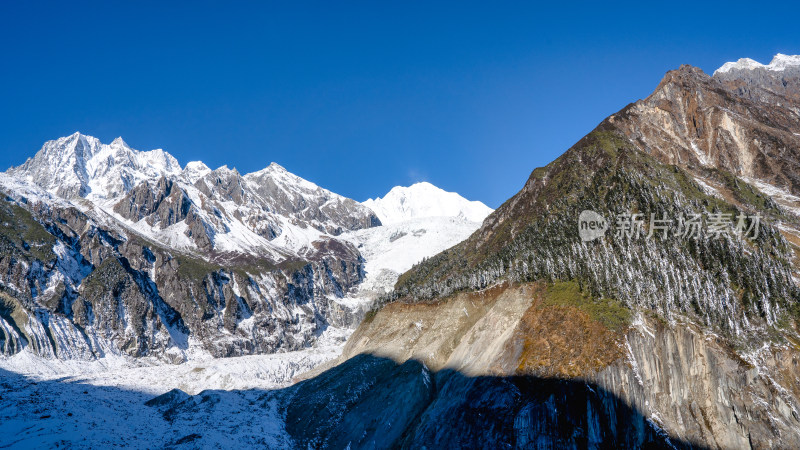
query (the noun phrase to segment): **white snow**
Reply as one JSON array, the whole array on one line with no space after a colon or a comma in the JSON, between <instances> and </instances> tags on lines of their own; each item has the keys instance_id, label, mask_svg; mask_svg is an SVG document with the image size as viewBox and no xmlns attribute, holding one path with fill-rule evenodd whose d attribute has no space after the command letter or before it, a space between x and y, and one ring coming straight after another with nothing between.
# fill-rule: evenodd
<instances>
[{"instance_id":1,"label":"white snow","mask_svg":"<svg viewBox=\"0 0 800 450\"><path fill-rule=\"evenodd\" d=\"M282 187L289 196L295 197L297 194L294 189L289 189L286 187L297 187L307 191L316 191L321 189L319 186L311 182L289 172L285 168L274 162L267 167L259 171L247 174L243 177L249 181L256 181L261 178L266 176L271 178L281 187ZM332 194L330 191L325 191Z\"/></svg>"},{"instance_id":2,"label":"white snow","mask_svg":"<svg viewBox=\"0 0 800 450\"><path fill-rule=\"evenodd\" d=\"M211 172L211 169L201 161L192 161L187 163L182 173L183 176L189 183L194 184L198 180L206 175Z\"/></svg>"},{"instance_id":3,"label":"white snow","mask_svg":"<svg viewBox=\"0 0 800 450\"><path fill-rule=\"evenodd\" d=\"M104 199L119 196L146 179L156 179L161 176L177 175L181 170L178 161L168 153L160 149L142 152L131 149L121 138L117 138L110 144L102 144L98 139L77 133L70 136L47 142L34 158L42 163L35 168L35 173L27 173L30 181L35 177L49 192L55 192L59 187L72 186L83 186L88 188L87 198Z\"/></svg>"},{"instance_id":4,"label":"white snow","mask_svg":"<svg viewBox=\"0 0 800 450\"><path fill-rule=\"evenodd\" d=\"M367 303L375 297L391 290L400 275L425 258L430 257L462 241L480 227L480 223L467 221L460 217L432 217L406 220L406 221L345 233L339 237L354 244L365 259L366 278L359 287L357 292L335 301L353 307Z\"/></svg>"},{"instance_id":5,"label":"white snow","mask_svg":"<svg viewBox=\"0 0 800 450\"><path fill-rule=\"evenodd\" d=\"M757 179L746 177L741 177L744 181L752 185L762 192L770 197L783 208L787 211L795 215L800 216L800 197L793 195L787 190Z\"/></svg>"},{"instance_id":6,"label":"white snow","mask_svg":"<svg viewBox=\"0 0 800 450\"><path fill-rule=\"evenodd\" d=\"M695 142L691 142L691 148L701 164L701 165L705 166L709 166L710 162L706 154L699 148Z\"/></svg>"},{"instance_id":7,"label":"white snow","mask_svg":"<svg viewBox=\"0 0 800 450\"><path fill-rule=\"evenodd\" d=\"M800 55L787 55L778 53L773 58L769 65L765 65L749 58L742 58L735 62L727 62L721 67L714 72L714 74L728 72L732 70L752 70L761 68L772 71L783 71L791 67L800 67Z\"/></svg>"},{"instance_id":8,"label":"white snow","mask_svg":"<svg viewBox=\"0 0 800 450\"><path fill-rule=\"evenodd\" d=\"M275 184L291 202L335 207L349 200L299 177L274 163L262 170L239 177L238 171L223 166L213 172L201 161L189 162L183 170L177 160L163 150L140 151L132 149L120 137L106 145L93 137L75 133L69 136L46 142L37 154L23 165L0 175L0 183L9 191L23 197L67 207L74 206L111 228L132 231L154 241L179 250L194 252L198 250L194 240L185 235L187 224L179 223L164 228L158 223L151 227L145 220L134 223L114 212L114 207L124 195L145 180L154 186L162 176L174 182L188 197L205 225L214 249L219 252L238 252L268 256L278 263L293 253L300 256L318 239L332 237L307 226L335 229L335 225L314 220L308 222L282 214L274 209L275 199L262 197L257 190L262 183ZM216 195L212 179L205 181L212 194L208 196L193 185L211 175L235 182L241 179L243 190L240 204ZM262 234L267 226L280 224L274 230L280 237L272 243ZM369 210L354 202L348 208L360 208L363 215L369 214Z\"/></svg>"},{"instance_id":9,"label":"white snow","mask_svg":"<svg viewBox=\"0 0 800 450\"><path fill-rule=\"evenodd\" d=\"M710 185L704 180L698 177L694 177L695 180L704 192L708 195L719 198L723 198L719 191L715 188Z\"/></svg>"},{"instance_id":10,"label":"white snow","mask_svg":"<svg viewBox=\"0 0 800 450\"><path fill-rule=\"evenodd\" d=\"M411 219L434 217L456 217L461 216L468 221L480 222L494 210L479 201L470 201L455 193L445 191L427 182L420 182L408 187L399 186L392 188L383 198L369 199L362 203L374 211L383 224L392 224Z\"/></svg>"}]
</instances>

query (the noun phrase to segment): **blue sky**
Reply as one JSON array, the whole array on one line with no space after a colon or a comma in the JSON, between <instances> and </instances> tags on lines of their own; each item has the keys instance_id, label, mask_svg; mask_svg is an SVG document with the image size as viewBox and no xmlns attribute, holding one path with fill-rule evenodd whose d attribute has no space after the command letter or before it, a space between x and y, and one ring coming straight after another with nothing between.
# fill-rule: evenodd
<instances>
[{"instance_id":1,"label":"blue sky","mask_svg":"<svg viewBox=\"0 0 800 450\"><path fill-rule=\"evenodd\" d=\"M120 135L136 149L164 148L182 163L200 159L213 168L225 164L245 172L261 169L274 160L296 174L358 201L384 194L393 186L426 181L495 207L519 190L533 168L549 163L608 115L649 94L667 71L687 62L710 73L725 62L747 56L767 64L774 53L800 54L800 6L795 2L725 2L715 6L697 2L646 3L600 2L589 3L557 2L548 6L498 2L295 2L237 2L235 6L203 2L131 2L128 6L113 2L2 2L0 12L0 168L17 165L36 152L44 141L80 131L108 142Z\"/></svg>"}]
</instances>

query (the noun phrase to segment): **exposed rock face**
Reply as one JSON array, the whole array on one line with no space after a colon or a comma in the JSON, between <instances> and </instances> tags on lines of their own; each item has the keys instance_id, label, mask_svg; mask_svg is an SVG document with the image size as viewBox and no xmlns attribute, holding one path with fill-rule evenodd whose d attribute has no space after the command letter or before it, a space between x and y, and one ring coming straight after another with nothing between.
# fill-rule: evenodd
<instances>
[{"instance_id":1,"label":"exposed rock face","mask_svg":"<svg viewBox=\"0 0 800 450\"><path fill-rule=\"evenodd\" d=\"M653 94L610 117L608 121L624 133L635 145L666 163L691 168L711 167L724 170L739 177L752 178L787 189L796 194L800 192L800 111L785 101L781 103L769 97L743 95L730 87L733 80L740 80L734 71L710 77L697 68L683 66L679 70L668 73ZM770 83L761 88L758 80L750 80L755 89L768 90ZM799 91L800 79L788 85ZM773 80L772 71L764 79Z\"/></svg>"},{"instance_id":2,"label":"exposed rock face","mask_svg":"<svg viewBox=\"0 0 800 450\"><path fill-rule=\"evenodd\" d=\"M653 420L671 435L702 445L714 448L794 448L800 445L800 392L796 388L796 369L800 356L796 348L780 345L767 345L757 354L767 356L767 360L758 362L755 355L746 355L748 360L742 359L730 347L730 343L712 334L703 333L690 323L681 322L671 325L655 320L644 320L626 335L625 346L628 351L628 361L620 361L590 377L599 385L616 393ZM777 361L771 356L777 354L786 360ZM787 363L795 369L786 374Z\"/></svg>"},{"instance_id":3,"label":"exposed rock face","mask_svg":"<svg viewBox=\"0 0 800 450\"><path fill-rule=\"evenodd\" d=\"M3 214L1 266L3 270L2 305L0 316L0 348L6 355L15 353L26 347L43 356L65 358L90 358L119 353L137 357L152 356L170 361L180 361L197 352L220 356L229 356L303 348L313 341L320 328L329 325L350 326L355 318L330 298L340 297L363 279L363 259L350 243L328 240L319 241L306 258L278 263L247 255L234 256L224 266L154 244L134 235L124 235L101 227L88 216L73 208L63 209L43 205L31 213L7 199L2 201Z\"/></svg>"},{"instance_id":4,"label":"exposed rock face","mask_svg":"<svg viewBox=\"0 0 800 450\"><path fill-rule=\"evenodd\" d=\"M0 349L5 356L27 348L42 356L63 358L92 358L117 353L179 362L195 354L227 356L300 349L312 343L326 326L352 326L364 314L360 309L352 311L336 302L364 279L364 259L352 244L334 237L342 232L381 224L369 209L293 175L275 164L262 171L243 176L226 166L213 171L201 163L190 163L183 171L175 159L161 150L138 152L119 139L106 146L94 138L77 134L49 142L21 167L10 169L0 180L5 192L2 202L0 273Z\"/></svg>"},{"instance_id":5,"label":"exposed rock face","mask_svg":"<svg viewBox=\"0 0 800 450\"><path fill-rule=\"evenodd\" d=\"M800 57L778 54L769 65L763 65L751 60L745 60L735 63L728 63L713 74L714 78L720 80L726 87L740 96L755 101L762 102L781 107L788 107L800 115Z\"/></svg>"},{"instance_id":6,"label":"exposed rock face","mask_svg":"<svg viewBox=\"0 0 800 450\"><path fill-rule=\"evenodd\" d=\"M247 182L251 184L255 193L262 198L271 199L271 210L283 215L308 223L315 228L336 235L348 230L354 230L373 227L381 224L376 215L368 208L350 199L336 195L296 176L277 164L273 163L265 169L245 176Z\"/></svg>"},{"instance_id":7,"label":"exposed rock face","mask_svg":"<svg viewBox=\"0 0 800 450\"><path fill-rule=\"evenodd\" d=\"M153 187L147 180L133 189L121 200L114 207L114 211L123 217L134 222L146 218L151 227L157 225L164 229L184 220L192 207L191 202L183 191L171 180L161 177Z\"/></svg>"},{"instance_id":8,"label":"exposed rock face","mask_svg":"<svg viewBox=\"0 0 800 450\"><path fill-rule=\"evenodd\" d=\"M563 447L584 442L624 447L671 443L720 448L792 448L800 444L800 423L796 368L800 355L796 349L779 345L766 347L743 361L725 340L683 321L670 324L641 315L629 326L614 329L587 312L588 304L578 307L552 304L547 287L537 283L514 286L501 286L482 292L459 294L432 304L391 303L364 322L350 340L340 361L348 361L324 373L321 368L306 376L321 374L297 386L298 392L287 405L287 429L301 444L337 446L349 442L386 448L398 442L408 446L471 446L475 441L516 446ZM392 432L362 433L361 427L373 431L392 418ZM531 317L537 317L537 330L531 330ZM523 336L534 336L534 342L526 342ZM308 420L317 426L304 427Z\"/></svg>"}]
</instances>

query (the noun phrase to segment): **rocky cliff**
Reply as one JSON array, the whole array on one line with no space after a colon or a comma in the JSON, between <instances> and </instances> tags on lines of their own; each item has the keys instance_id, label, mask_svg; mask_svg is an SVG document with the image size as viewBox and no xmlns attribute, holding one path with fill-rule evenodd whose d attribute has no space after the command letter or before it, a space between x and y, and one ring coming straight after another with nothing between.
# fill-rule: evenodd
<instances>
[{"instance_id":1,"label":"rocky cliff","mask_svg":"<svg viewBox=\"0 0 800 450\"><path fill-rule=\"evenodd\" d=\"M653 314L631 311L618 302L593 300L574 283L552 283L503 284L480 292L460 293L433 303L391 303L366 320L349 340L336 368L324 373L325 366L306 376L312 379L297 386L299 393L286 407L288 425L305 410L322 383L334 383L331 379L349 379L356 371L364 393L357 387L323 390L326 396L342 403L340 415L317 417L327 425L317 435L289 426L300 442L340 442L343 438L361 446L389 447L401 441L406 446L503 445L534 448L605 446L644 447L649 445L724 448L791 448L800 444L800 386L797 375L800 352L795 344L771 345L740 354L726 339L683 318L670 323ZM406 421L403 439L352 432L345 426L371 407L370 420L382 411L380 404L408 399L404 407L420 402L413 413L393 407L395 424ZM373 374L374 360L385 361L382 375ZM425 379L433 380L426 390Z\"/></svg>"}]
</instances>

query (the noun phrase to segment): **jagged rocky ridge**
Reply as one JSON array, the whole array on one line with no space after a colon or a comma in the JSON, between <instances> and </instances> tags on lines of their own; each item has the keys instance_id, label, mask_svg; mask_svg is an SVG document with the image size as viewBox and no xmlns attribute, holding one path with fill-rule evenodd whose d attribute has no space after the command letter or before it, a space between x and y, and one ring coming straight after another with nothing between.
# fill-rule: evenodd
<instances>
[{"instance_id":1,"label":"jagged rocky ridge","mask_svg":"<svg viewBox=\"0 0 800 450\"><path fill-rule=\"evenodd\" d=\"M2 176L0 280L0 349L5 356L26 348L45 357L91 358L120 353L136 357L149 356L179 362L196 353L224 356L291 350L309 346L322 329L329 325L351 326L362 314L335 302L364 279L364 260L353 244L335 237L344 232L381 224L370 209L293 175L274 163L262 171L244 175L226 167L211 171L201 163L190 163L183 169L166 151L137 152L119 139L108 145L78 133L46 144L36 156Z\"/></svg>"},{"instance_id":2,"label":"jagged rocky ridge","mask_svg":"<svg viewBox=\"0 0 800 450\"><path fill-rule=\"evenodd\" d=\"M744 58L734 63L727 63L715 72L713 77L719 80L738 95L752 100L771 103L776 106L790 108L796 113L800 114L800 56L777 54L768 65L764 65L750 59Z\"/></svg>"}]
</instances>

